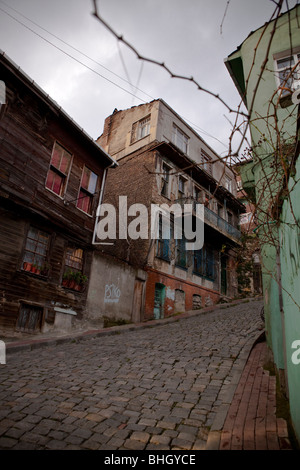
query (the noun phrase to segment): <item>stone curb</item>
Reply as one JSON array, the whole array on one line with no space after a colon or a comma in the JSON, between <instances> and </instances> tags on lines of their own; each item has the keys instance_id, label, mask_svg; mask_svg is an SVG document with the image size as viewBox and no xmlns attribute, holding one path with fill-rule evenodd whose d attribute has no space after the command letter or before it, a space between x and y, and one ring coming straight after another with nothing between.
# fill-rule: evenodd
<instances>
[{"instance_id":1,"label":"stone curb","mask_svg":"<svg viewBox=\"0 0 300 470\"><path fill-rule=\"evenodd\" d=\"M12 354L21 351L28 351L35 350L42 347L54 346L62 344L77 342L88 340L102 336L106 336L120 334L125 331L133 331L145 328L149 328L179 321L180 319L189 318L215 311L229 308L244 303L248 303L254 301L262 301L261 296L256 298L251 298L238 300L224 304L218 304L197 310L188 311L183 313L162 319L156 320L151 320L139 323L92 330L88 330L64 335L65 336L50 337L45 335L45 337L36 339L33 337L26 339L6 340L4 337L3 340L6 344L6 354Z\"/></svg>"},{"instance_id":2,"label":"stone curb","mask_svg":"<svg viewBox=\"0 0 300 470\"><path fill-rule=\"evenodd\" d=\"M241 363L235 372L233 377L231 381L231 385L224 400L217 413L212 424L208 437L206 445L205 450L219 450L221 435L226 418L233 398L241 377L250 355L253 349L257 343L263 341L265 338L265 331L263 330L256 334L255 338L250 340L242 349L238 357L241 361ZM222 390L221 387L220 394Z\"/></svg>"}]
</instances>

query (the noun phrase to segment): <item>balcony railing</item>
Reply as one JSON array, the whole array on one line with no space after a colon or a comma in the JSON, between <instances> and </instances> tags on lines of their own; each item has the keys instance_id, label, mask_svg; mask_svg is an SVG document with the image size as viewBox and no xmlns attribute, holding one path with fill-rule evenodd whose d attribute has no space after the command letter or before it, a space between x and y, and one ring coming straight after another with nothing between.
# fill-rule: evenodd
<instances>
[{"instance_id":1,"label":"balcony railing","mask_svg":"<svg viewBox=\"0 0 300 470\"><path fill-rule=\"evenodd\" d=\"M204 209L205 222L206 220L208 221L215 227L226 233L232 237L239 240L241 237L241 232L235 227L222 218L206 207Z\"/></svg>"},{"instance_id":2,"label":"balcony railing","mask_svg":"<svg viewBox=\"0 0 300 470\"><path fill-rule=\"evenodd\" d=\"M240 230L235 227L207 207L204 207L204 221L207 222L212 226L233 238L238 240L241 238L241 234ZM183 208L185 204L192 204L194 213L196 209L197 202L193 198L187 197L188 198L177 199L175 202Z\"/></svg>"}]
</instances>

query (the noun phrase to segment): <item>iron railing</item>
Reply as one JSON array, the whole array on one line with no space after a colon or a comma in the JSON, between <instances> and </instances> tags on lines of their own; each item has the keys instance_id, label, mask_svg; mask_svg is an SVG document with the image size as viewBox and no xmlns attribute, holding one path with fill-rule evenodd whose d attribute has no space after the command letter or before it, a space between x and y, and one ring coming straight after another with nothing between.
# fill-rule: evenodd
<instances>
[{"instance_id":1,"label":"iron railing","mask_svg":"<svg viewBox=\"0 0 300 470\"><path fill-rule=\"evenodd\" d=\"M204 219L205 223L207 222L214 227L233 238L238 240L241 238L241 234L240 230L235 227L227 221L208 208L204 206ZM192 198L184 198L180 199L177 199L175 202L179 204L183 208L185 204L192 204L194 213L196 210L196 205L199 203Z\"/></svg>"}]
</instances>

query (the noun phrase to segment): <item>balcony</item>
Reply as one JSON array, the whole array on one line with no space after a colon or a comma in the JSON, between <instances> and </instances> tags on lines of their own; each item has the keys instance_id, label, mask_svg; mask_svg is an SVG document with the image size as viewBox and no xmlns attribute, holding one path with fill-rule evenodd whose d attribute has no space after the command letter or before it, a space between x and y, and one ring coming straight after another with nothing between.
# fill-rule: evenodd
<instances>
[{"instance_id":1,"label":"balcony","mask_svg":"<svg viewBox=\"0 0 300 470\"><path fill-rule=\"evenodd\" d=\"M204 207L204 220L207 225L209 225L231 239L234 239L235 241L239 241L241 237L241 231L235 227L207 207ZM194 214L196 211L196 207L197 203L194 199L190 197L185 197L187 198L178 199L174 202L180 205L183 209L185 204L192 204Z\"/></svg>"},{"instance_id":2,"label":"balcony","mask_svg":"<svg viewBox=\"0 0 300 470\"><path fill-rule=\"evenodd\" d=\"M207 223L220 231L231 238L235 239L236 240L240 240L241 236L241 232L235 227L206 207L205 206L204 211L205 223Z\"/></svg>"}]
</instances>

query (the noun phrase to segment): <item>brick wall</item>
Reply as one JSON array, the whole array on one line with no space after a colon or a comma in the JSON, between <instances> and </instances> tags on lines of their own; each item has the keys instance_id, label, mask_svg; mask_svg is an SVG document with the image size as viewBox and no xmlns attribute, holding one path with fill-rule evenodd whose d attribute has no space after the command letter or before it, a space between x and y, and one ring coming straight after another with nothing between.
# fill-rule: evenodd
<instances>
[{"instance_id":1,"label":"brick wall","mask_svg":"<svg viewBox=\"0 0 300 470\"><path fill-rule=\"evenodd\" d=\"M163 317L167 317L175 313L176 313L176 290L185 292L185 311L192 310L199 305L199 295L201 298L201 303L202 307L214 304L219 300L220 294L216 292L186 281L181 280L173 276L164 274L149 268L147 270L148 274L145 299L145 303L144 318L145 320L154 318L154 309L155 287L157 283L165 285L165 297L163 311Z\"/></svg>"},{"instance_id":2,"label":"brick wall","mask_svg":"<svg viewBox=\"0 0 300 470\"><path fill-rule=\"evenodd\" d=\"M150 241L149 236L145 239L132 240L129 236L127 241L119 238L119 196L127 196L127 205L128 209L134 204L142 204L149 209L152 201L152 187L154 182L155 160L155 153L147 147L142 152L141 150L119 160L119 167L108 171L104 195L103 202L111 204L116 208L117 218L117 238L111 247L103 245L103 250L117 257L117 258L128 262L134 266L143 266L147 264L149 244ZM140 215L135 216L128 216L128 225ZM151 211L148 209L148 233L150 230L150 219ZM139 226L136 231L140 231Z\"/></svg>"}]
</instances>

